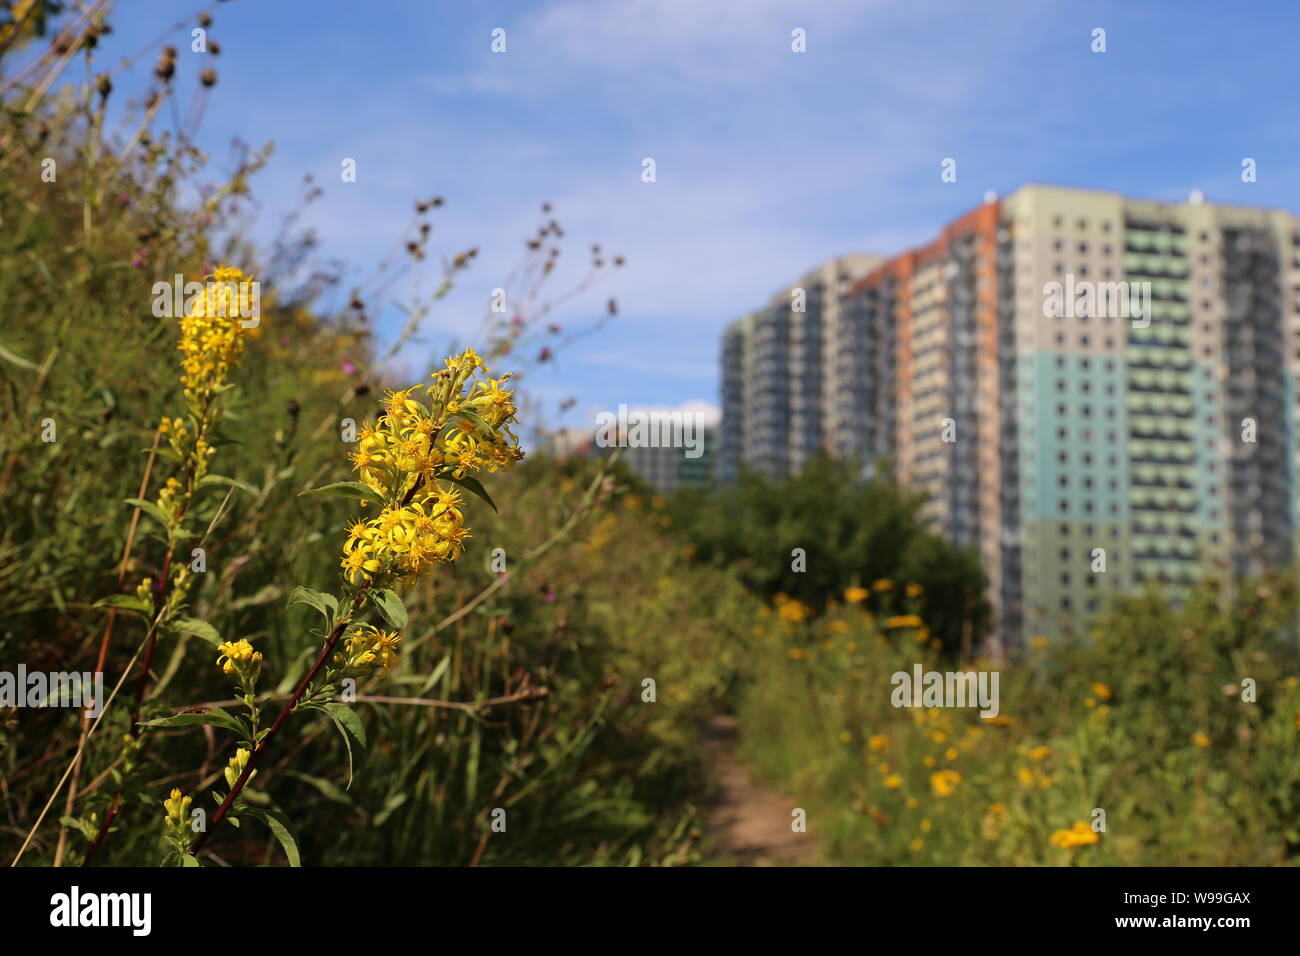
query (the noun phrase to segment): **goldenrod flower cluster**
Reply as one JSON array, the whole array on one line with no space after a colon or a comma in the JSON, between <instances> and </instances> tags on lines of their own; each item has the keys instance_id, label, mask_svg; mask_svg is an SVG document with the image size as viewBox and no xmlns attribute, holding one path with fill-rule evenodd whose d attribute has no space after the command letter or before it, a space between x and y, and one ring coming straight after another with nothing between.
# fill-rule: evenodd
<instances>
[{"instance_id":1,"label":"goldenrod flower cluster","mask_svg":"<svg viewBox=\"0 0 1300 956\"><path fill-rule=\"evenodd\" d=\"M172 789L169 798L162 802L166 811L166 827L179 835L187 832L189 823L188 814L189 808L192 803L192 797L184 796L179 789Z\"/></svg>"},{"instance_id":2,"label":"goldenrod flower cluster","mask_svg":"<svg viewBox=\"0 0 1300 956\"><path fill-rule=\"evenodd\" d=\"M241 284L249 280L238 268L218 268L211 276L205 277L205 291L196 298L185 316L181 317L182 383L188 396L198 398L211 393L225 384L229 372L238 362L244 348L244 338L249 329L244 326L239 299Z\"/></svg>"},{"instance_id":3,"label":"goldenrod flower cluster","mask_svg":"<svg viewBox=\"0 0 1300 956\"><path fill-rule=\"evenodd\" d=\"M247 765L250 755L250 751L244 748L238 748L235 756L231 758L224 770L224 777L228 786L233 788ZM256 775L258 771L254 769L246 782L250 782Z\"/></svg>"},{"instance_id":4,"label":"goldenrod flower cluster","mask_svg":"<svg viewBox=\"0 0 1300 956\"><path fill-rule=\"evenodd\" d=\"M812 609L797 599L779 592L774 598L778 616L782 620L794 622L800 622L806 620L812 616Z\"/></svg>"},{"instance_id":5,"label":"goldenrod flower cluster","mask_svg":"<svg viewBox=\"0 0 1300 956\"><path fill-rule=\"evenodd\" d=\"M469 531L464 528L460 494L444 479L466 479L477 471L493 472L511 467L524 456L510 427L517 420L512 391L505 387L511 375L470 383L476 371L489 371L473 349L445 360L445 368L433 374L433 385L388 392L380 419L364 427L358 439L358 450L349 456L364 483L383 499L385 506L377 517L350 525L340 564L348 580L355 585L380 573L416 574L442 562L454 561L461 553Z\"/></svg>"},{"instance_id":6,"label":"goldenrod flower cluster","mask_svg":"<svg viewBox=\"0 0 1300 956\"><path fill-rule=\"evenodd\" d=\"M1100 839L1099 835L1091 829L1087 823L1078 820L1070 829L1056 830L1050 838L1050 843L1063 849L1071 849L1098 843Z\"/></svg>"},{"instance_id":7,"label":"goldenrod flower cluster","mask_svg":"<svg viewBox=\"0 0 1300 956\"><path fill-rule=\"evenodd\" d=\"M195 298L180 321L181 380L189 419L164 417L160 422L159 431L179 460L186 464L186 481L170 477L159 493L158 506L170 519L183 513L189 496L205 476L215 452L207 437L216 420L211 407L213 398L227 387L229 373L238 363L244 348L244 340L251 330L244 327L239 300L240 290L248 280L238 268L221 268L205 278L204 291Z\"/></svg>"},{"instance_id":8,"label":"goldenrod flower cluster","mask_svg":"<svg viewBox=\"0 0 1300 956\"><path fill-rule=\"evenodd\" d=\"M386 671L396 663L398 658L397 648L402 638L394 632L386 632L365 623L354 628L343 641L343 651L334 655L333 662L337 670L330 676L335 680L350 676L355 677L379 667Z\"/></svg>"},{"instance_id":9,"label":"goldenrod flower cluster","mask_svg":"<svg viewBox=\"0 0 1300 956\"><path fill-rule=\"evenodd\" d=\"M255 683L263 657L261 653L256 651L246 639L242 639L237 642L223 642L218 648L220 655L216 662L227 676L236 677L241 685L251 689Z\"/></svg>"}]
</instances>

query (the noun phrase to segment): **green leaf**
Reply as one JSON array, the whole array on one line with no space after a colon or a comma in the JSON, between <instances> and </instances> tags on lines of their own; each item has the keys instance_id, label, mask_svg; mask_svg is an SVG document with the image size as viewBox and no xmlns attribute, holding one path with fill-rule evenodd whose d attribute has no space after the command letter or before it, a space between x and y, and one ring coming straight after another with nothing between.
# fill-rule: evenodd
<instances>
[{"instance_id":1,"label":"green leaf","mask_svg":"<svg viewBox=\"0 0 1300 956\"><path fill-rule=\"evenodd\" d=\"M383 825L391 815L395 811L407 802L408 796L404 793L398 793L390 796L386 801L383 808L371 821L372 825L377 827Z\"/></svg>"},{"instance_id":2,"label":"green leaf","mask_svg":"<svg viewBox=\"0 0 1300 956\"><path fill-rule=\"evenodd\" d=\"M300 586L292 592L288 601L289 606L298 603L306 604L318 610L325 618L327 628L332 628L334 619L338 611L338 604L336 599L333 595Z\"/></svg>"},{"instance_id":3,"label":"green leaf","mask_svg":"<svg viewBox=\"0 0 1300 956\"><path fill-rule=\"evenodd\" d=\"M220 485L233 487L247 492L255 496L261 491L255 486L248 482L225 476L213 474L207 474L199 482L199 486L210 485Z\"/></svg>"},{"instance_id":4,"label":"green leaf","mask_svg":"<svg viewBox=\"0 0 1300 956\"><path fill-rule=\"evenodd\" d=\"M11 363L23 368L31 370L40 370L38 364L20 356L10 350L4 346L0 344L0 357Z\"/></svg>"},{"instance_id":5,"label":"green leaf","mask_svg":"<svg viewBox=\"0 0 1300 956\"><path fill-rule=\"evenodd\" d=\"M147 620L152 614L152 604L149 599L132 594L117 594L108 596L94 603L95 608L115 608L139 614Z\"/></svg>"},{"instance_id":6,"label":"green leaf","mask_svg":"<svg viewBox=\"0 0 1300 956\"><path fill-rule=\"evenodd\" d=\"M210 623L196 618L189 617L178 619L169 626L178 633L190 634L199 637L216 648L223 642L219 633Z\"/></svg>"},{"instance_id":7,"label":"green leaf","mask_svg":"<svg viewBox=\"0 0 1300 956\"><path fill-rule=\"evenodd\" d=\"M277 808L267 808L245 807L243 813L261 821L267 825L284 850L291 868L301 866L297 841L288 819L283 812Z\"/></svg>"},{"instance_id":8,"label":"green leaf","mask_svg":"<svg viewBox=\"0 0 1300 956\"><path fill-rule=\"evenodd\" d=\"M348 780L347 787L350 788L353 775L353 746L354 740L359 749L364 749L366 742L365 730L357 714L350 706L340 703L328 703L321 707L334 722L345 742L348 756Z\"/></svg>"},{"instance_id":9,"label":"green leaf","mask_svg":"<svg viewBox=\"0 0 1300 956\"><path fill-rule=\"evenodd\" d=\"M125 504L139 508L165 528L171 528L171 522L155 503L147 500L136 498L127 498L123 500Z\"/></svg>"},{"instance_id":10,"label":"green leaf","mask_svg":"<svg viewBox=\"0 0 1300 956\"><path fill-rule=\"evenodd\" d=\"M325 797L334 802L346 805L350 805L354 802L349 795L330 780L293 770L286 770L285 773L289 776L300 779L314 787Z\"/></svg>"},{"instance_id":11,"label":"green leaf","mask_svg":"<svg viewBox=\"0 0 1300 956\"><path fill-rule=\"evenodd\" d=\"M141 726L148 727L163 728L205 725L219 726L233 731L243 737L247 736L248 730L239 719L220 708L215 708L207 712L181 714L140 722Z\"/></svg>"},{"instance_id":12,"label":"green leaf","mask_svg":"<svg viewBox=\"0 0 1300 956\"><path fill-rule=\"evenodd\" d=\"M251 606L260 606L271 602L281 595L282 589L278 584L270 583L261 588L253 595L241 598L231 603L230 610L239 610Z\"/></svg>"},{"instance_id":13,"label":"green leaf","mask_svg":"<svg viewBox=\"0 0 1300 956\"><path fill-rule=\"evenodd\" d=\"M385 621L395 628L401 629L406 627L408 619L407 612L401 599L392 589L381 588L370 591L372 601Z\"/></svg>"},{"instance_id":14,"label":"green leaf","mask_svg":"<svg viewBox=\"0 0 1300 956\"><path fill-rule=\"evenodd\" d=\"M184 854L182 857L182 866L188 868L200 867L199 861L192 854Z\"/></svg>"},{"instance_id":15,"label":"green leaf","mask_svg":"<svg viewBox=\"0 0 1300 956\"><path fill-rule=\"evenodd\" d=\"M449 472L438 475L438 479L449 481L466 489L487 503L495 513L499 510L479 479L469 475L459 478L453 477Z\"/></svg>"},{"instance_id":16,"label":"green leaf","mask_svg":"<svg viewBox=\"0 0 1300 956\"><path fill-rule=\"evenodd\" d=\"M298 495L318 495L367 500L380 500L380 495L367 485L358 481L332 483L302 492Z\"/></svg>"}]
</instances>

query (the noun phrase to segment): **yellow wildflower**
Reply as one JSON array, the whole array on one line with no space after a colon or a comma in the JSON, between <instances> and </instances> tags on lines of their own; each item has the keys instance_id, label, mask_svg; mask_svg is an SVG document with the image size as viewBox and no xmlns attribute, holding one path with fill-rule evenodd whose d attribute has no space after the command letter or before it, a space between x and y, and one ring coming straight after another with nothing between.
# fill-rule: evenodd
<instances>
[{"instance_id":1,"label":"yellow wildflower","mask_svg":"<svg viewBox=\"0 0 1300 956\"><path fill-rule=\"evenodd\" d=\"M961 776L958 772L951 770L941 770L931 775L930 781L933 792L940 797L945 797L951 795L961 781Z\"/></svg>"},{"instance_id":2,"label":"yellow wildflower","mask_svg":"<svg viewBox=\"0 0 1300 956\"><path fill-rule=\"evenodd\" d=\"M1086 822L1078 821L1069 829L1056 830L1049 839L1052 844L1067 850L1098 843L1100 839L1099 834L1093 831Z\"/></svg>"}]
</instances>

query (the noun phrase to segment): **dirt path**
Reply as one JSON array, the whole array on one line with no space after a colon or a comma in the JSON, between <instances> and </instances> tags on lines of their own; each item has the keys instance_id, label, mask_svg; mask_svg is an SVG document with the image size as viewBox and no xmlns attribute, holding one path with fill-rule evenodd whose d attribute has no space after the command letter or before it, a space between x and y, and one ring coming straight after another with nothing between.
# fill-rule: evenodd
<instances>
[{"instance_id":1,"label":"dirt path","mask_svg":"<svg viewBox=\"0 0 1300 956\"><path fill-rule=\"evenodd\" d=\"M738 758L739 728L735 716L717 715L708 720L702 730L701 744L708 775L714 787L713 799L706 811L706 821L716 855L714 862L721 865L759 866L776 865L816 865L821 863L813 835L791 831L792 811L797 804L754 781L747 766Z\"/></svg>"}]
</instances>

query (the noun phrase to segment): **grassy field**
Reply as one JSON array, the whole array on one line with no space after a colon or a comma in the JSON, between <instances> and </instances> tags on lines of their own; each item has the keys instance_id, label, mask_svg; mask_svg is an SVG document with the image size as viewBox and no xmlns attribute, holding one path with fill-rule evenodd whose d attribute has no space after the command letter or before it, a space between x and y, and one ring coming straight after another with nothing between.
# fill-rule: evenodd
<instances>
[{"instance_id":1,"label":"grassy field","mask_svg":"<svg viewBox=\"0 0 1300 956\"><path fill-rule=\"evenodd\" d=\"M616 460L550 461L525 439L523 463L511 468L505 430L517 411L520 435L543 424L498 376L534 365L548 324L549 237L525 257L512 297L541 304L519 320L467 317L459 349L417 350L418 327L474 261L475 250L435 250L429 235L442 199L419 198L394 260L337 303L338 275L319 268L310 238L292 233L268 250L247 240L242 217L265 152L248 150L223 179L161 116L175 93L165 48L152 66L154 96L119 114L88 53L103 26L92 17L5 91L0 121L0 671L101 671L114 699L97 721L70 707L0 706L0 857L28 866L93 864L700 864L714 859L702 813L709 797L698 732L711 715L736 714L744 760L806 815L819 860L860 864L1292 864L1300 853L1300 694L1293 573L1228 590L1211 582L1180 610L1155 593L1134 597L1070 643L1032 642L1009 662L967 660L986 624L977 565L917 523L918 502L878 484L860 488L822 466L780 486L658 501ZM157 314L155 283L209 277L223 266L261 283L261 318L250 328L191 306L186 316ZM922 669L998 671L999 713L892 705L892 674ZM370 327L414 269L431 272L430 294L404 305L411 324L380 347ZM445 357L476 347L493 370L483 388L438 399ZM394 430L379 466L356 460L384 417ZM396 422L429 426L425 444L407 454ZM823 547L807 576L790 561L794 548ZM84 59L90 80L56 83L64 68ZM418 413L388 392L423 385ZM456 515L423 496L432 487L456 502ZM302 493L357 478L337 497ZM397 352L419 375L398 377L391 360ZM0 35L0 57L22 45L13 33ZM388 544L369 551L370 520ZM427 534L451 552L415 549Z\"/></svg>"}]
</instances>

